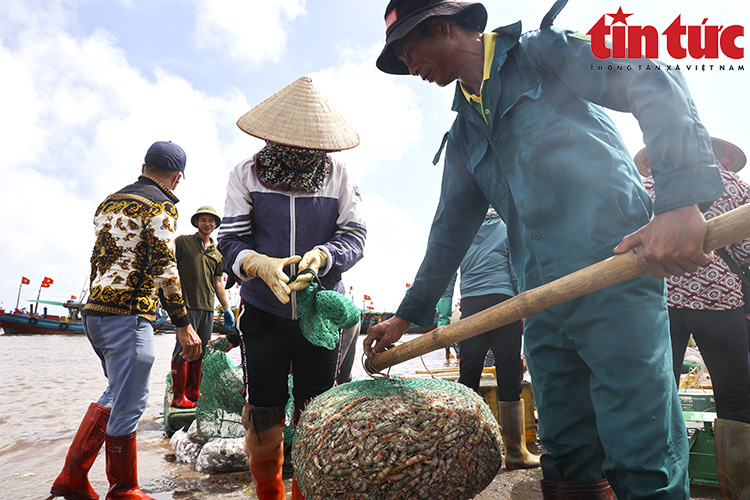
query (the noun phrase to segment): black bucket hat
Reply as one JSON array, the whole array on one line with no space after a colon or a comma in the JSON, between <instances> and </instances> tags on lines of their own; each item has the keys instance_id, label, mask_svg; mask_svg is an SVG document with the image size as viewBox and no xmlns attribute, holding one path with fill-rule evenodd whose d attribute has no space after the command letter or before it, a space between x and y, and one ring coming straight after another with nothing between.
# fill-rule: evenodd
<instances>
[{"instance_id":1,"label":"black bucket hat","mask_svg":"<svg viewBox=\"0 0 750 500\"><path fill-rule=\"evenodd\" d=\"M461 14L467 16L481 33L487 24L487 11L481 3L473 2L461 2L446 0L390 0L385 12L386 34L386 41L385 46L375 64L381 71L391 74L409 74L407 66L398 59L392 47L393 42L397 41L405 36L420 23L428 18L438 16L447 18Z\"/></svg>"}]
</instances>

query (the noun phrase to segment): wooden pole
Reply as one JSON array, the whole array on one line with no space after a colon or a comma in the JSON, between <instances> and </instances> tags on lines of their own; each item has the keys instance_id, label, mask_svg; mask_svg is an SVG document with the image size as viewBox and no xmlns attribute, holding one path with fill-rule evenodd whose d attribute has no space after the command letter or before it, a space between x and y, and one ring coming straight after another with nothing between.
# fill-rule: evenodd
<instances>
[{"instance_id":1,"label":"wooden pole","mask_svg":"<svg viewBox=\"0 0 750 500\"><path fill-rule=\"evenodd\" d=\"M650 270L643 256L643 246L638 246L623 254L616 255L539 287L527 291L472 316L428 332L413 340L397 346L366 360L365 367L369 372L376 372L435 350L533 315L553 306L614 285L648 274ZM704 244L704 250L708 252L750 237L750 205L745 205L708 221L707 235Z\"/></svg>"}]
</instances>

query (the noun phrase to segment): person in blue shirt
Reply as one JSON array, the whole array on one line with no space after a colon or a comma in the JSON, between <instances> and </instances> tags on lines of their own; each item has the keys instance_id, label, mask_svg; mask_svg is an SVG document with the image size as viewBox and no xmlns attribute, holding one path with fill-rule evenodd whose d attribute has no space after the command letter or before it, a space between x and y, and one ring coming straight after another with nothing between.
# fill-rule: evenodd
<instances>
[{"instance_id":1,"label":"person in blue shirt","mask_svg":"<svg viewBox=\"0 0 750 500\"><path fill-rule=\"evenodd\" d=\"M541 439L547 451L541 458L544 498L610 498L613 490L619 499L688 499L688 450L683 416L673 378L664 277L692 272L712 259L702 250L707 226L699 206L708 207L725 189L714 166L709 135L702 124L680 71L639 71L638 67L660 63L646 59L608 60L612 65L635 66L627 71L591 70L605 63L594 56L586 35L551 26L566 0L557 0L538 30L522 33L520 22L483 34L488 12L478 2L391 0L386 9L386 41L376 65L387 74L411 74L443 87L457 80L453 109L458 115L444 139L445 157L441 193L422 266L394 317L370 330L363 349L370 357L394 345L412 322L424 325L432 321L436 302L463 258L491 203L507 225L511 264L518 277L520 291L534 288L640 244L652 274L555 306L525 320L524 348L533 383ZM639 122L649 154L657 195L654 204L643 187L628 150L604 108L631 113Z\"/></svg>"},{"instance_id":2,"label":"person in blue shirt","mask_svg":"<svg viewBox=\"0 0 750 500\"><path fill-rule=\"evenodd\" d=\"M458 345L461 356L458 382L478 392L486 355L491 349L495 361L498 396L498 407L506 469L535 468L540 466L539 457L528 451L525 440L525 425L524 402L521 398L523 369L521 355L523 326L520 320L476 336L460 341ZM515 277L508 258L507 237L506 227L495 210L490 206L485 218L461 263L460 270L461 320L504 301L516 295Z\"/></svg>"}]
</instances>

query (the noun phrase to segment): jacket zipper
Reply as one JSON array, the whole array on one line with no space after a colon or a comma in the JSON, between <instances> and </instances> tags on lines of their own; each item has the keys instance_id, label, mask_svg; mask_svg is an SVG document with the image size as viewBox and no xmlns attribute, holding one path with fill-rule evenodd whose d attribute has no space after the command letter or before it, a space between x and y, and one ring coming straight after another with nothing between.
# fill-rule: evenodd
<instances>
[{"instance_id":1,"label":"jacket zipper","mask_svg":"<svg viewBox=\"0 0 750 500\"><path fill-rule=\"evenodd\" d=\"M294 192L290 191L290 245L289 254L290 256L295 255L296 243L295 237L296 231L295 202ZM292 311L292 319L297 319L296 314L296 292L292 292L290 295L290 299ZM297 264L292 264L290 267L290 274L293 275L297 273Z\"/></svg>"}]
</instances>

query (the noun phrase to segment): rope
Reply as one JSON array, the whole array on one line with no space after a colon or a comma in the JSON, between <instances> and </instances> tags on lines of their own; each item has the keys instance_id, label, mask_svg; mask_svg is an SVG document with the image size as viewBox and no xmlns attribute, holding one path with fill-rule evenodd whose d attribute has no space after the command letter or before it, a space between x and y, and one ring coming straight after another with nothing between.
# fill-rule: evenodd
<instances>
[{"instance_id":1,"label":"rope","mask_svg":"<svg viewBox=\"0 0 750 500\"><path fill-rule=\"evenodd\" d=\"M362 365L365 371L371 378L376 379L390 379L390 366L385 374L375 369L372 365L370 359L366 357L365 352L362 355Z\"/></svg>"}]
</instances>

